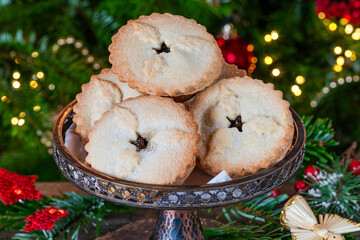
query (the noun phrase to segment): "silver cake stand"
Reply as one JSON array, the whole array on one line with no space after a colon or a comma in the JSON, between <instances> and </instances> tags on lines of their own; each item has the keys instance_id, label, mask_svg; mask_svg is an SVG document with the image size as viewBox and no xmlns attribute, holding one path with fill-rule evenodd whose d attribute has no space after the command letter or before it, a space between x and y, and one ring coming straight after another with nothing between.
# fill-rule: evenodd
<instances>
[{"instance_id":1,"label":"silver cake stand","mask_svg":"<svg viewBox=\"0 0 360 240\"><path fill-rule=\"evenodd\" d=\"M220 207L245 201L264 194L277 188L294 175L302 163L305 152L305 129L300 117L290 108L294 121L295 132L292 147L284 158L273 166L255 174L222 183L198 185L157 185L132 182L120 179L104 174L93 169L71 155L69 151L64 144L65 133L72 123L73 114L73 106L77 101L73 101L61 111L55 123L53 131L54 149L54 158L60 170L68 180L85 192L111 202L142 208L150 208L160 210L158 219L150 239L206 239L201 226L197 209L203 208Z\"/></svg>"}]
</instances>

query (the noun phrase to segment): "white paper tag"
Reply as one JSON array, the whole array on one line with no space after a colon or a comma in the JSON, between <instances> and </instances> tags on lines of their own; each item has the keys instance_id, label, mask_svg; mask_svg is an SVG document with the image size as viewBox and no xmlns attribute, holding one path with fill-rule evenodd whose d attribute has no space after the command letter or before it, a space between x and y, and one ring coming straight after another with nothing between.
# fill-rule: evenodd
<instances>
[{"instance_id":1,"label":"white paper tag","mask_svg":"<svg viewBox=\"0 0 360 240\"><path fill-rule=\"evenodd\" d=\"M208 182L208 184L213 184L227 181L231 181L232 180L226 172L224 169L222 172L221 172Z\"/></svg>"}]
</instances>

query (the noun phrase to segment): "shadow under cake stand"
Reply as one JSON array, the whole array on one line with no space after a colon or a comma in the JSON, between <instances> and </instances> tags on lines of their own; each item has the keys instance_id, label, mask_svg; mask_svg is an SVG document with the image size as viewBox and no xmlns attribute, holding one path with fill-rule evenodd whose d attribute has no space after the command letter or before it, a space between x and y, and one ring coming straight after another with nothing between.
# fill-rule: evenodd
<instances>
[{"instance_id":1,"label":"shadow under cake stand","mask_svg":"<svg viewBox=\"0 0 360 240\"><path fill-rule=\"evenodd\" d=\"M60 170L68 180L87 193L112 202L140 208L150 208L160 210L158 219L150 239L206 239L201 226L197 209L203 208L220 207L245 201L264 194L277 188L295 174L301 165L305 152L305 129L300 117L291 109L295 129L293 143L287 155L275 165L257 173L222 183L197 185L157 185L132 182L120 179L104 174L93 169L74 157L65 146L65 133L72 123L75 100L62 110L55 123L53 131L54 149L54 159Z\"/></svg>"}]
</instances>

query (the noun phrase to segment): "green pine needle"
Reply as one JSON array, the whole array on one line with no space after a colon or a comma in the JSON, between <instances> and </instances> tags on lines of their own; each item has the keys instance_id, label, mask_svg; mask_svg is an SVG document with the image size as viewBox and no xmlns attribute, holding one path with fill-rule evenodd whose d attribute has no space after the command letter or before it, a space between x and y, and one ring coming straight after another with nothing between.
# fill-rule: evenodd
<instances>
[{"instance_id":1,"label":"green pine needle","mask_svg":"<svg viewBox=\"0 0 360 240\"><path fill-rule=\"evenodd\" d=\"M360 205L359 201L360 191L360 178L349 171L349 167L346 162L342 163L338 158L333 158L335 159L330 161L331 165L323 166L324 169L320 171L322 172L316 177L320 180L314 182L312 181L308 181L310 188L306 193L309 197L309 203L313 208L318 210L318 213L330 213L337 214L343 217L351 219L360 222Z\"/></svg>"},{"instance_id":2,"label":"green pine needle","mask_svg":"<svg viewBox=\"0 0 360 240\"><path fill-rule=\"evenodd\" d=\"M218 215L217 219L224 217L229 223L219 228L212 228L204 229L208 238L212 237L216 237L216 239L274 239L289 236L289 232L282 232L283 228L280 223L279 218L281 210L281 205L288 199L288 195L284 194L273 197L268 197L272 194L270 193L264 195L248 201L242 202L233 206L222 208L222 214Z\"/></svg>"},{"instance_id":3,"label":"green pine needle","mask_svg":"<svg viewBox=\"0 0 360 240\"><path fill-rule=\"evenodd\" d=\"M49 206L54 206L58 209L63 209L69 211L68 215L58 220L51 231L40 231L24 232L18 233L13 236L13 239L19 239L23 240L32 239L54 239L62 236L65 239L77 239L80 230L86 231L86 227L93 226L97 229L97 237L99 237L100 223L106 215L117 212L132 212L134 208L109 203L102 199L92 196L79 195L75 193L65 193L63 198L45 198L38 200L27 200L22 203L17 203L9 205L0 204L0 230L22 230L26 224L25 219L36 211L43 209Z\"/></svg>"},{"instance_id":4,"label":"green pine needle","mask_svg":"<svg viewBox=\"0 0 360 240\"><path fill-rule=\"evenodd\" d=\"M305 164L302 165L302 167L309 165L316 165L327 164L334 157L328 152L328 148L333 147L339 144L333 139L335 134L332 125L332 121L326 118L324 119L318 118L314 120L312 116L303 116L302 118L306 131L306 153L304 158Z\"/></svg>"}]
</instances>

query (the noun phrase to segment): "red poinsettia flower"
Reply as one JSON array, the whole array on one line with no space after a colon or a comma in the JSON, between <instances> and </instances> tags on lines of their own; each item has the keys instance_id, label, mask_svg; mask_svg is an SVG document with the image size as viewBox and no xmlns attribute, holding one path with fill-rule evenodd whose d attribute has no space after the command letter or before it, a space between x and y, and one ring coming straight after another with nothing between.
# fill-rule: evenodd
<instances>
[{"instance_id":1,"label":"red poinsettia flower","mask_svg":"<svg viewBox=\"0 0 360 240\"><path fill-rule=\"evenodd\" d=\"M27 224L23 230L24 231L29 231L42 230L49 231L53 228L55 223L58 219L63 217L69 214L69 212L65 210L61 209L57 210L54 206L50 206L50 207L40 210L37 211L33 214L27 217L26 220Z\"/></svg>"},{"instance_id":2,"label":"red poinsettia flower","mask_svg":"<svg viewBox=\"0 0 360 240\"><path fill-rule=\"evenodd\" d=\"M7 169L0 168L0 197L4 204L12 204L18 202L19 200L32 199L41 199L42 197L38 191L33 184L37 178L37 176L25 176L14 173L6 170Z\"/></svg>"}]
</instances>

